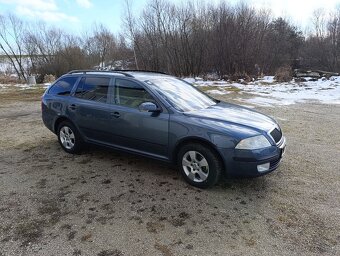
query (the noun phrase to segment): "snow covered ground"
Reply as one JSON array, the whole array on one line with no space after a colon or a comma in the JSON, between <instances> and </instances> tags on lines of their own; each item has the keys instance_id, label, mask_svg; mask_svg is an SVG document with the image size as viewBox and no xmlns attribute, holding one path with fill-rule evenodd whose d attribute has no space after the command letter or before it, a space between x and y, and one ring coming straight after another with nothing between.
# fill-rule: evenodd
<instances>
[{"instance_id":1,"label":"snow covered ground","mask_svg":"<svg viewBox=\"0 0 340 256\"><path fill-rule=\"evenodd\" d=\"M205 91L213 95L219 95L228 94L234 92L236 97L235 99L241 102L262 106L287 105L312 101L315 101L326 104L340 104L340 76L332 77L328 80L326 78L322 78L316 81L308 77L306 82L297 82L293 81L285 83L278 83L275 81L273 76L266 76L261 79L250 83L244 83L241 81L238 83L232 83L224 81L204 81L201 79L186 78L185 80L199 87L204 87ZM254 97L242 97L243 93L251 94Z\"/></svg>"}]
</instances>

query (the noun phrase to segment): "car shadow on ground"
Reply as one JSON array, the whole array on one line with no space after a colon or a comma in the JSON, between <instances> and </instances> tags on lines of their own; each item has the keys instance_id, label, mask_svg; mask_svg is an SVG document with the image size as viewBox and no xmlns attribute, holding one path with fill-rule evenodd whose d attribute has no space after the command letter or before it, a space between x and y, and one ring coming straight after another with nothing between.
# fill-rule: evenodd
<instances>
[{"instance_id":1,"label":"car shadow on ground","mask_svg":"<svg viewBox=\"0 0 340 256\"><path fill-rule=\"evenodd\" d=\"M177 166L173 163L170 163L159 160L146 157L130 153L109 148L101 146L93 145L88 145L81 154L81 156L88 157L95 159L102 159L114 161L120 160L124 159L132 168L136 168L143 169L143 172L147 172L149 174L161 175L165 179L181 179L185 187L191 187L197 189L185 183L184 179L182 178ZM250 193L259 190L259 187L264 187L271 186L265 176L259 177L243 178L245 177L230 177L223 174L220 180L217 185L207 190L220 191L224 191L232 189L237 187L245 191Z\"/></svg>"}]
</instances>

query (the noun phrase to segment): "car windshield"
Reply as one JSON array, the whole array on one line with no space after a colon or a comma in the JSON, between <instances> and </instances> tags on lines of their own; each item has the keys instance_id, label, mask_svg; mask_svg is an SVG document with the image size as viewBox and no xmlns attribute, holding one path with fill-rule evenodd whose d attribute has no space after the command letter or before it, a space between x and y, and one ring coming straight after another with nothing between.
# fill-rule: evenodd
<instances>
[{"instance_id":1,"label":"car windshield","mask_svg":"<svg viewBox=\"0 0 340 256\"><path fill-rule=\"evenodd\" d=\"M207 108L218 103L216 101L205 94L201 92L193 86L179 79L170 77L159 77L161 78L156 78L145 81L148 85L152 87L171 105L178 110L184 112Z\"/></svg>"}]
</instances>

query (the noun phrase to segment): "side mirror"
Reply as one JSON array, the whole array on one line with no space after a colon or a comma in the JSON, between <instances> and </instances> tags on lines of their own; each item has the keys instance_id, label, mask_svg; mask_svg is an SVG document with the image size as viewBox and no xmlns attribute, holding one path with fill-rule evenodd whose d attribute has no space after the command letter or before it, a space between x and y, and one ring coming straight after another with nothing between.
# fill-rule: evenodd
<instances>
[{"instance_id":1,"label":"side mirror","mask_svg":"<svg viewBox=\"0 0 340 256\"><path fill-rule=\"evenodd\" d=\"M157 112L161 112L161 109L157 107L157 105L155 103L151 102L144 102L139 105L139 110L142 112L151 112L155 113Z\"/></svg>"}]
</instances>

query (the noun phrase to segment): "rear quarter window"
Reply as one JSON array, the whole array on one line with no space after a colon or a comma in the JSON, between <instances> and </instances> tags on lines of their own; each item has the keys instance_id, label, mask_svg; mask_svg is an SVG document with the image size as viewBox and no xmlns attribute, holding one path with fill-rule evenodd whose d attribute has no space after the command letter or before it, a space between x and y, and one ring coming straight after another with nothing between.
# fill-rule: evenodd
<instances>
[{"instance_id":1,"label":"rear quarter window","mask_svg":"<svg viewBox=\"0 0 340 256\"><path fill-rule=\"evenodd\" d=\"M70 95L71 92L74 85L78 78L79 77L67 77L59 80L49 89L48 93L54 95L59 95L66 96Z\"/></svg>"}]
</instances>

